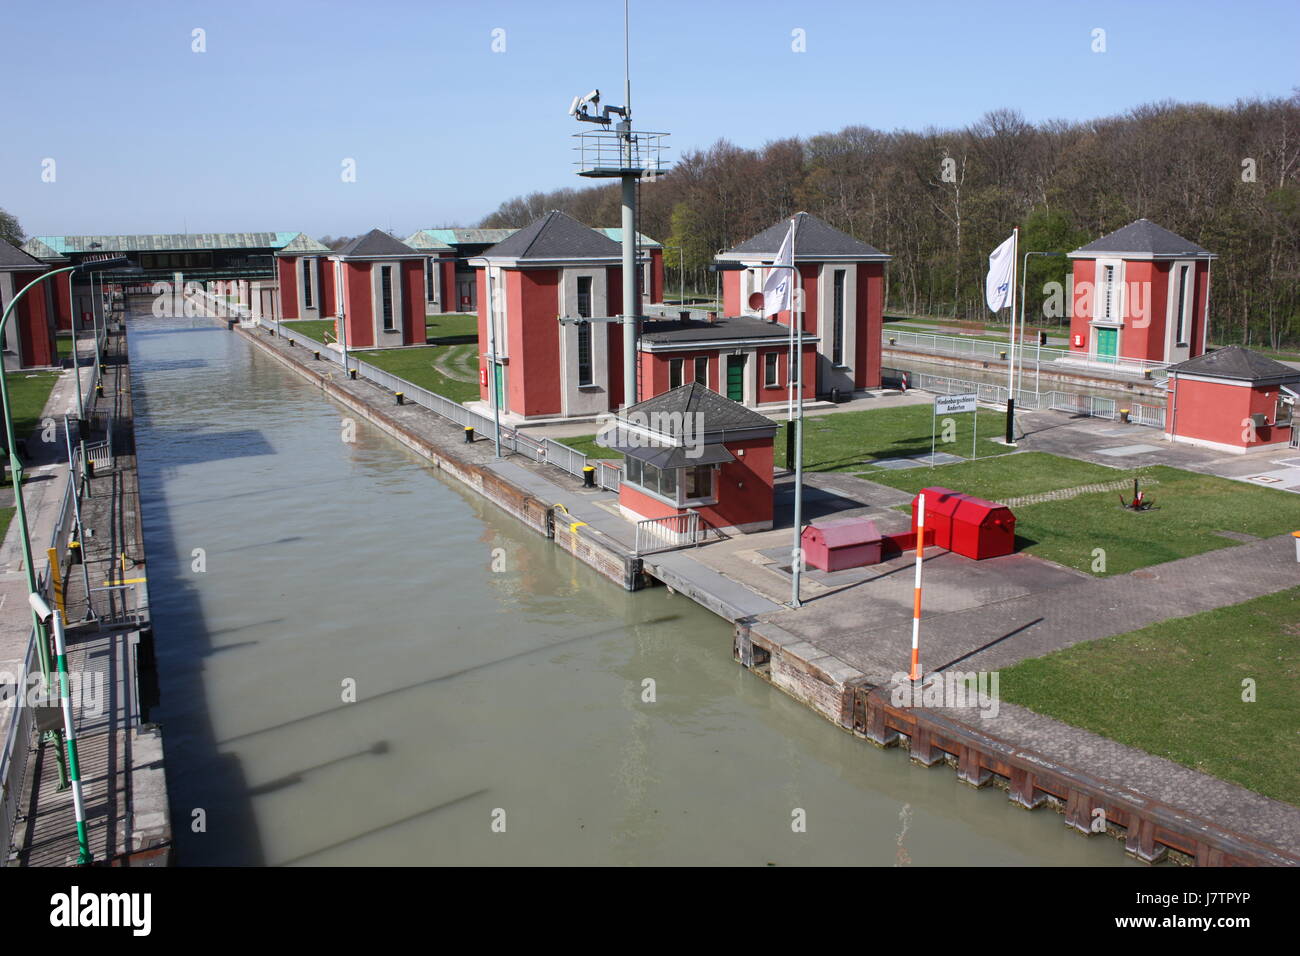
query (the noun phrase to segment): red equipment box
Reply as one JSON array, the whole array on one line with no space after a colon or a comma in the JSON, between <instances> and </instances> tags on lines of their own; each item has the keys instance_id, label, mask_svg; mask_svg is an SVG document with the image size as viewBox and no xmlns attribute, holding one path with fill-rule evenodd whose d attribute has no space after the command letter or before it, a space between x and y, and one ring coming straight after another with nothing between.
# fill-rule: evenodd
<instances>
[{"instance_id":1,"label":"red equipment box","mask_svg":"<svg viewBox=\"0 0 1300 956\"><path fill-rule=\"evenodd\" d=\"M940 487L921 489L925 499L925 524L927 532L933 527L935 545L973 559L980 559L1010 554L1015 551L1015 516L1006 506ZM912 529L915 533L919 494L913 501Z\"/></svg>"}]
</instances>

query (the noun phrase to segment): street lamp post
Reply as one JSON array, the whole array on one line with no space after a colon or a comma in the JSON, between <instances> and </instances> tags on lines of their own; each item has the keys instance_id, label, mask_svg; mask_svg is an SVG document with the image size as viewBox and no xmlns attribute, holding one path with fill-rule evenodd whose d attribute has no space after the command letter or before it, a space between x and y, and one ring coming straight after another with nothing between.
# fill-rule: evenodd
<instances>
[{"instance_id":1,"label":"street lamp post","mask_svg":"<svg viewBox=\"0 0 1300 956\"><path fill-rule=\"evenodd\" d=\"M14 486L15 506L15 518L19 527L23 557L29 592L37 593L38 587L24 505L22 461L16 453L16 442L8 389L8 375L0 367L0 411L3 415L5 432L5 449ZM16 294L0 315L0 338L18 304L29 291L42 282L64 273L82 274L116 268L128 263L125 256L80 263L48 272L31 281ZM45 686L49 687L50 665L48 638L44 622L33 608L32 615L33 625L38 635L38 654Z\"/></svg>"},{"instance_id":2,"label":"street lamp post","mask_svg":"<svg viewBox=\"0 0 1300 956\"><path fill-rule=\"evenodd\" d=\"M1061 252L1027 251L1024 255L1023 260L1021 292L1021 314L1020 318L1021 334L1021 356L1019 380L1023 381L1023 335L1025 327L1025 309L1027 282L1028 276L1027 271L1028 257L1033 256L1065 258L1066 253ZM1036 395L1039 391L1039 379L1041 367L1041 334L1037 337L1039 342L1038 351L1036 359L1036 374L1035 379ZM1019 384L1016 390L1020 390Z\"/></svg>"}]
</instances>

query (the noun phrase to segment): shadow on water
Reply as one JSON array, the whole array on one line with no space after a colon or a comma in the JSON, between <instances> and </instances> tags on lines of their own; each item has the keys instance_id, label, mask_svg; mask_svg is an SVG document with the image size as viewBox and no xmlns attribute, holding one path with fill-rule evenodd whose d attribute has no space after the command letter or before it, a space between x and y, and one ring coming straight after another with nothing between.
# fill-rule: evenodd
<instances>
[{"instance_id":1,"label":"shadow on water","mask_svg":"<svg viewBox=\"0 0 1300 956\"><path fill-rule=\"evenodd\" d=\"M148 400L151 367L148 361L136 361L134 315L128 316L128 337L133 369L132 391L136 415L137 458L151 600L154 607L165 606L165 620L154 614L154 640L158 659L160 700L150 716L161 721L168 758L167 780L178 864L235 865L263 865L266 861L245 775L239 756L219 751L207 704L202 660L227 648L214 647L206 627L199 593L189 574L189 558L177 538L165 494L160 494L158 468L139 438L158 428ZM177 772L176 752L187 751L186 764L206 768L201 775ZM182 648L184 660L200 666L168 666ZM179 713L174 702L185 702ZM152 335L166 334L159 330L149 330Z\"/></svg>"}]
</instances>

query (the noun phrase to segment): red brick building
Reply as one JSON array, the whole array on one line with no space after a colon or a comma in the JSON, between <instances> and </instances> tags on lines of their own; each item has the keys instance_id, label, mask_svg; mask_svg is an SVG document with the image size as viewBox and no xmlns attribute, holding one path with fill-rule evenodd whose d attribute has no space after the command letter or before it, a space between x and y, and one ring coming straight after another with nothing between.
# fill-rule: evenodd
<instances>
[{"instance_id":1,"label":"red brick building","mask_svg":"<svg viewBox=\"0 0 1300 956\"><path fill-rule=\"evenodd\" d=\"M1137 361L1177 363L1202 355L1207 347L1210 263L1216 256L1201 247L1143 218L1068 254L1073 261L1073 277L1070 350L1088 361L1109 362Z\"/></svg>"},{"instance_id":2,"label":"red brick building","mask_svg":"<svg viewBox=\"0 0 1300 956\"><path fill-rule=\"evenodd\" d=\"M695 511L706 527L732 532L770 530L773 523L773 440L777 423L693 381L626 408L620 414L608 443L624 454L624 470L619 491L620 510L628 520L669 519ZM686 531L671 520L660 526L667 540Z\"/></svg>"},{"instance_id":3,"label":"red brick building","mask_svg":"<svg viewBox=\"0 0 1300 956\"><path fill-rule=\"evenodd\" d=\"M275 253L280 303L280 316L285 319L317 319L337 317L337 307L335 295L335 272L328 260L332 250L303 233L299 233Z\"/></svg>"},{"instance_id":4,"label":"red brick building","mask_svg":"<svg viewBox=\"0 0 1300 956\"><path fill-rule=\"evenodd\" d=\"M592 417L618 407L623 401L621 325L614 322L562 322L558 319L600 318L619 314L622 290L620 244L559 211L553 211L488 249L471 263L478 269L478 333L481 356L480 397L489 405L489 322L496 356L497 405L503 412L522 419Z\"/></svg>"},{"instance_id":5,"label":"red brick building","mask_svg":"<svg viewBox=\"0 0 1300 956\"><path fill-rule=\"evenodd\" d=\"M4 330L2 347L5 368L49 367L58 363L55 320L58 284L67 285L64 276L57 276L41 283L30 291L19 301ZM49 270L48 265L4 240L0 240L0 310L6 309L24 287Z\"/></svg>"},{"instance_id":6,"label":"red brick building","mask_svg":"<svg viewBox=\"0 0 1300 956\"><path fill-rule=\"evenodd\" d=\"M336 332L349 349L387 348L426 344L425 303L425 256L380 229L374 229L342 246L328 256L331 296L336 297L346 321L346 340L336 320Z\"/></svg>"},{"instance_id":7,"label":"red brick building","mask_svg":"<svg viewBox=\"0 0 1300 956\"><path fill-rule=\"evenodd\" d=\"M1227 346L1170 367L1166 416L1168 439L1236 453L1287 448L1295 434L1294 406L1300 391L1300 370L1239 346Z\"/></svg>"},{"instance_id":8,"label":"red brick building","mask_svg":"<svg viewBox=\"0 0 1300 956\"><path fill-rule=\"evenodd\" d=\"M884 268L890 256L806 213L800 213L794 258L804 296L803 335L815 345L812 374L805 370L804 381L815 395L828 396L836 388L844 396L880 386L880 354L884 296ZM775 258L789 230L789 220L783 220L716 257L720 260L745 264L745 271L722 272L724 314L773 323L788 330L791 322L789 311L766 317L750 305L751 294L761 291L771 269L767 267ZM776 348L776 359L766 357L775 344L764 343L755 347L747 360L756 367L745 369L746 382L767 382L770 376L758 366L776 364L778 381L785 381L785 354ZM746 401L753 394L758 405L778 398L779 387L768 393L760 385L757 392L746 391Z\"/></svg>"}]
</instances>

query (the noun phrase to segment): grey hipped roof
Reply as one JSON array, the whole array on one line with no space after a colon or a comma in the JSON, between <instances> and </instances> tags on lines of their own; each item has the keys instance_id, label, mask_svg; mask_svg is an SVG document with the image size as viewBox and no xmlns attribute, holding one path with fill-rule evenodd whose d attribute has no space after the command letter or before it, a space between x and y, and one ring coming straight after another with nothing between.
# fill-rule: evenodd
<instances>
[{"instance_id":1,"label":"grey hipped roof","mask_svg":"<svg viewBox=\"0 0 1300 956\"><path fill-rule=\"evenodd\" d=\"M586 259L619 260L622 247L602 233L583 224L562 212L553 210L532 224L517 231L482 253L485 258L528 260L563 260Z\"/></svg>"},{"instance_id":2,"label":"grey hipped roof","mask_svg":"<svg viewBox=\"0 0 1300 956\"><path fill-rule=\"evenodd\" d=\"M891 256L831 226L815 216L802 212L797 214L799 220L795 243L796 261L823 261L827 259L888 260ZM789 219L783 219L756 235L721 254L718 258L739 259L761 257L774 258L789 230Z\"/></svg>"},{"instance_id":3,"label":"grey hipped roof","mask_svg":"<svg viewBox=\"0 0 1300 956\"><path fill-rule=\"evenodd\" d=\"M45 269L47 265L5 240L0 240L0 270L7 271L16 271L34 269Z\"/></svg>"},{"instance_id":4,"label":"grey hipped roof","mask_svg":"<svg viewBox=\"0 0 1300 956\"><path fill-rule=\"evenodd\" d=\"M1204 354L1184 362L1169 366L1166 371L1175 374L1186 374L1250 382L1257 385L1279 384L1300 381L1300 370L1238 345L1230 345Z\"/></svg>"},{"instance_id":5,"label":"grey hipped roof","mask_svg":"<svg viewBox=\"0 0 1300 956\"><path fill-rule=\"evenodd\" d=\"M1214 254L1194 243L1144 218L1127 225L1069 253L1069 258L1093 258L1100 255L1116 255L1131 254L1135 256L1159 258L1217 258Z\"/></svg>"},{"instance_id":6,"label":"grey hipped roof","mask_svg":"<svg viewBox=\"0 0 1300 956\"><path fill-rule=\"evenodd\" d=\"M747 430L763 429L774 435L777 425L772 420L694 381L657 395L626 408L618 417L637 423L641 415L650 416L649 421L680 425L687 416L699 415L700 430L697 438ZM671 430L655 429L667 439L679 439L683 436ZM638 413L637 418L629 418L633 413Z\"/></svg>"},{"instance_id":7,"label":"grey hipped roof","mask_svg":"<svg viewBox=\"0 0 1300 956\"><path fill-rule=\"evenodd\" d=\"M334 251L333 255L343 259L388 258L420 258L419 253L406 244L377 228L354 239Z\"/></svg>"}]
</instances>

